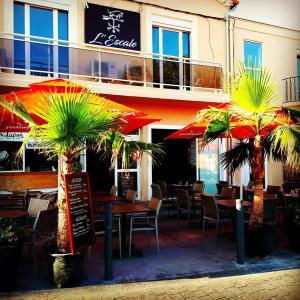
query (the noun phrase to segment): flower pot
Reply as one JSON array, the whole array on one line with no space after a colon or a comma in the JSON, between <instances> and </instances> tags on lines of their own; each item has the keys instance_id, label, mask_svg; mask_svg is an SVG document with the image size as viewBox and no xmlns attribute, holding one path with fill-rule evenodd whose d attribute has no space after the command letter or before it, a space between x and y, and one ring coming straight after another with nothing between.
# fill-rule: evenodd
<instances>
[{"instance_id":1,"label":"flower pot","mask_svg":"<svg viewBox=\"0 0 300 300\"><path fill-rule=\"evenodd\" d=\"M46 250L48 262L48 268L49 278L50 284L58 288L69 287L75 286L82 282L84 278L84 263L85 253L83 252L78 253L74 254L68 253L60 254L62 253L57 253L56 249L50 248Z\"/></svg>"},{"instance_id":2,"label":"flower pot","mask_svg":"<svg viewBox=\"0 0 300 300\"><path fill-rule=\"evenodd\" d=\"M250 258L259 257L257 258L262 258L272 254L273 250L273 242L274 230L273 226L266 226L266 225L261 228L253 230L248 229L245 234L245 255Z\"/></svg>"},{"instance_id":3,"label":"flower pot","mask_svg":"<svg viewBox=\"0 0 300 300\"><path fill-rule=\"evenodd\" d=\"M15 245L1 245L0 248L0 291L3 292L9 292L14 290L16 286L18 270L22 251L22 247L23 243L19 243Z\"/></svg>"}]
</instances>

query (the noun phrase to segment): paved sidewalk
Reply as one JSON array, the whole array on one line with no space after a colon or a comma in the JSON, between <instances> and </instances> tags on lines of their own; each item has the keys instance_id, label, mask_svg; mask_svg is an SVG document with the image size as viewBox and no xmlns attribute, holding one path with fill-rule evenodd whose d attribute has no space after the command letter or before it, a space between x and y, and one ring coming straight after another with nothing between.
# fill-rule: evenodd
<instances>
[{"instance_id":1,"label":"paved sidewalk","mask_svg":"<svg viewBox=\"0 0 300 300\"><path fill-rule=\"evenodd\" d=\"M279 271L247 275L233 276L214 278L205 277L198 279L185 279L147 282L123 284L103 285L57 290L51 290L39 292L18 293L8 296L0 296L1 299L32 299L36 300L41 299L69 299L73 300L80 299L146 299L152 300L161 299L242 299L260 300L267 299L300 299L300 269L293 269L289 270Z\"/></svg>"}]
</instances>

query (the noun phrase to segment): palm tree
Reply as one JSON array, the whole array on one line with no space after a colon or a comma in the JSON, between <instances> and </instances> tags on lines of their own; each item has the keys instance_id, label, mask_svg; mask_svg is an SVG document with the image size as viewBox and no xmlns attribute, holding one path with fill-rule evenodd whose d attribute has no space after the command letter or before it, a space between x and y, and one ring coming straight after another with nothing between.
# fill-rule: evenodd
<instances>
[{"instance_id":1,"label":"palm tree","mask_svg":"<svg viewBox=\"0 0 300 300\"><path fill-rule=\"evenodd\" d=\"M59 252L66 253L70 252L70 247L67 227L66 204L66 198L64 186L64 175L68 173L73 173L80 151L88 147L92 147L97 150L103 150L107 153L111 152L112 156L111 167L113 168L119 154L121 153L123 168L127 168L129 161L130 154L133 150L141 157L144 153L153 157L155 163L163 153L162 148L157 144L148 144L141 142L127 142L125 136L121 133L124 122L121 115L117 113L109 111L105 109L105 101L100 101L97 103L92 99L90 91L83 89L80 93L71 91L63 93L43 94L40 99L36 99L36 105L32 112L27 111L20 101L9 103L0 98L0 104L5 108L26 121L30 124L30 131L22 146L23 147L30 138L34 139L43 153L49 157L58 156L59 160L58 183L58 218L57 247Z\"/></svg>"},{"instance_id":2,"label":"palm tree","mask_svg":"<svg viewBox=\"0 0 300 300\"><path fill-rule=\"evenodd\" d=\"M258 228L262 226L263 222L263 194L264 160L270 157L276 160L282 161L293 168L299 168L300 164L300 114L296 111L280 109L281 104L276 95L275 84L272 82L270 72L264 68L249 68L240 63L239 70L239 75L237 79L232 76L230 82L226 84L227 90L231 97L229 105L225 108L215 108L211 107L200 111L196 117L197 121L207 122L208 125L203 135L202 144L204 146L217 138L224 137L242 137L232 149L221 155L221 163L233 172L240 168L244 164L248 162L251 168L254 182L254 199L252 212L249 222L249 226L253 228Z\"/></svg>"}]
</instances>

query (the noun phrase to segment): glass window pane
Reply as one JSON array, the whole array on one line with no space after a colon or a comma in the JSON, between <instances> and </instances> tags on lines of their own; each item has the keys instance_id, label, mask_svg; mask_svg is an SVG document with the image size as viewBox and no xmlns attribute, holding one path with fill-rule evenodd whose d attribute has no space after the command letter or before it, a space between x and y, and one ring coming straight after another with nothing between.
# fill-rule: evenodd
<instances>
[{"instance_id":1,"label":"glass window pane","mask_svg":"<svg viewBox=\"0 0 300 300\"><path fill-rule=\"evenodd\" d=\"M17 36L14 38L19 40L14 40L14 68L25 69L25 42L21 41L19 41L24 39L24 37ZM14 3L14 33L23 34L25 33L25 19L24 8L24 4L19 3L15 2L17 3ZM15 71L15 73L20 73L24 74L24 71Z\"/></svg>"},{"instance_id":2,"label":"glass window pane","mask_svg":"<svg viewBox=\"0 0 300 300\"><path fill-rule=\"evenodd\" d=\"M49 159L44 155L37 150L31 149L26 149L25 154L25 170L29 172L30 171L57 171L58 165L58 161L56 157L51 159Z\"/></svg>"},{"instance_id":3,"label":"glass window pane","mask_svg":"<svg viewBox=\"0 0 300 300\"><path fill-rule=\"evenodd\" d=\"M58 47L58 63L59 61L58 71L61 73L69 73L69 52L67 47L67 43L64 43L60 42L59 45L65 45L63 46ZM58 39L61 40L68 40L68 13L65 11L59 11L58 14Z\"/></svg>"},{"instance_id":4,"label":"glass window pane","mask_svg":"<svg viewBox=\"0 0 300 300\"><path fill-rule=\"evenodd\" d=\"M247 41L245 41L244 44L244 55L245 65L250 66L257 67L261 66L262 62L262 45L259 43Z\"/></svg>"},{"instance_id":5,"label":"glass window pane","mask_svg":"<svg viewBox=\"0 0 300 300\"><path fill-rule=\"evenodd\" d=\"M218 161L219 153L219 146L218 141L214 141L208 145L201 151L200 156L199 162L200 164L198 167L199 176L200 180L206 181L205 182L205 191L209 193L217 193L216 185L219 181L219 159Z\"/></svg>"},{"instance_id":6,"label":"glass window pane","mask_svg":"<svg viewBox=\"0 0 300 300\"><path fill-rule=\"evenodd\" d=\"M53 11L36 7L30 7L30 35L43 37L48 38L53 38ZM32 70L53 71L53 45L48 45L35 43L33 42L47 43L46 40L33 39L32 37L31 41L30 54L30 66ZM49 74L45 73L34 72L34 75L45 76ZM43 26L40 25L43 24Z\"/></svg>"},{"instance_id":7,"label":"glass window pane","mask_svg":"<svg viewBox=\"0 0 300 300\"><path fill-rule=\"evenodd\" d=\"M23 156L22 154L17 156L17 154L20 148L21 148L22 142L0 142L0 171L18 171L23 170Z\"/></svg>"},{"instance_id":8,"label":"glass window pane","mask_svg":"<svg viewBox=\"0 0 300 300\"><path fill-rule=\"evenodd\" d=\"M157 27L153 27L152 30L152 49L153 53L159 53L159 28Z\"/></svg>"},{"instance_id":9,"label":"glass window pane","mask_svg":"<svg viewBox=\"0 0 300 300\"><path fill-rule=\"evenodd\" d=\"M190 56L190 36L189 32L183 32L182 34L183 44L182 42L183 46L183 57L189 58Z\"/></svg>"},{"instance_id":10,"label":"glass window pane","mask_svg":"<svg viewBox=\"0 0 300 300\"><path fill-rule=\"evenodd\" d=\"M164 55L179 56L179 32L171 31L167 30L163 30L163 53Z\"/></svg>"}]
</instances>

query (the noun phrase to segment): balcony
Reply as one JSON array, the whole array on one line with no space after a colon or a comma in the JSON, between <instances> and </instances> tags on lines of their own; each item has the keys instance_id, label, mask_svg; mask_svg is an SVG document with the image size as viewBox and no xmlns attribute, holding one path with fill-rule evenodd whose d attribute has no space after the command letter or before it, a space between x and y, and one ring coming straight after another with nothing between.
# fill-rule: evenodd
<instances>
[{"instance_id":1,"label":"balcony","mask_svg":"<svg viewBox=\"0 0 300 300\"><path fill-rule=\"evenodd\" d=\"M283 81L284 83L285 97L283 102L287 104L300 104L300 76L293 76L295 77L284 78Z\"/></svg>"},{"instance_id":2,"label":"balcony","mask_svg":"<svg viewBox=\"0 0 300 300\"><path fill-rule=\"evenodd\" d=\"M163 56L131 51L123 51L119 49L108 48L85 44L76 43L33 36L28 36L17 34L0 33L0 72L33 76L48 77L44 79L57 78L75 79L102 83L115 84L130 85L138 87L147 87L188 91L221 92L223 75L221 64L196 61L188 58L181 57Z\"/></svg>"}]
</instances>

